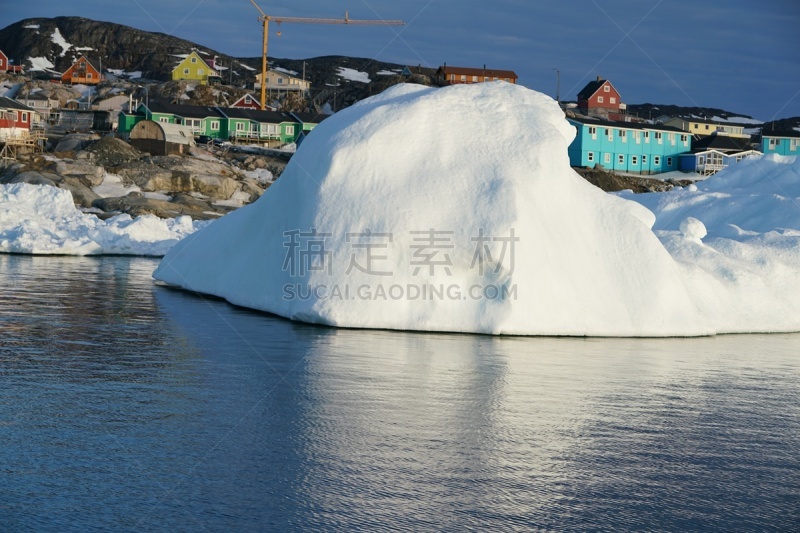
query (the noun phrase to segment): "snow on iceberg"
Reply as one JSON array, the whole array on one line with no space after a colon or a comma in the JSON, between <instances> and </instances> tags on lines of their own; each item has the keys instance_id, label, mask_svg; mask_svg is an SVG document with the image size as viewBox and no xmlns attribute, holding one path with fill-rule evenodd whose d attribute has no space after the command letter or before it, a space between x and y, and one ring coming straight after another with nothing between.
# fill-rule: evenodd
<instances>
[{"instance_id":1,"label":"snow on iceberg","mask_svg":"<svg viewBox=\"0 0 800 533\"><path fill-rule=\"evenodd\" d=\"M685 282L697 304L719 333L800 331L800 198L800 158L775 155L767 155L744 160L695 185L669 192L622 196L638 202L649 208L657 216L654 228L664 245L682 269Z\"/></svg>"},{"instance_id":2,"label":"snow on iceberg","mask_svg":"<svg viewBox=\"0 0 800 533\"><path fill-rule=\"evenodd\" d=\"M132 218L128 215L121 214L104 221L91 214L83 213L76 209L70 192L50 186L20 183L0 186L0 252L12 253L75 255L93 255L108 254L162 256L182 238L208 223L194 222L187 216L165 220L149 215Z\"/></svg>"},{"instance_id":3,"label":"snow on iceberg","mask_svg":"<svg viewBox=\"0 0 800 533\"><path fill-rule=\"evenodd\" d=\"M702 335L716 332L710 320L699 310L681 277L683 273L650 228L655 216L638 204L605 193L580 178L570 167L566 149L575 135L557 104L545 95L511 84L501 82L434 88L403 84L337 113L316 127L279 178L257 202L231 213L178 243L164 258L153 276L164 282L293 319L336 326L504 334L628 336Z\"/></svg>"}]
</instances>

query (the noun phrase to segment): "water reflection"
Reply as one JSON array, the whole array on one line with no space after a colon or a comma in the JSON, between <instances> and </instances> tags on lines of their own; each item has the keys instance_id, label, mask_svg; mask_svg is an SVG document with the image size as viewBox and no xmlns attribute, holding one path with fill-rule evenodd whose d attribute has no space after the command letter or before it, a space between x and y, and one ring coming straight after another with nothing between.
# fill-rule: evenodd
<instances>
[{"instance_id":1,"label":"water reflection","mask_svg":"<svg viewBox=\"0 0 800 533\"><path fill-rule=\"evenodd\" d=\"M0 279L8 289L0 304L0 436L5 444L0 464L0 523L1 529L95 527L122 529L386 529L602 529L788 529L799 520L797 502L800 495L798 335L742 336L673 340L510 338L336 329L308 326L236 308L223 302L156 286L149 277L156 262L129 258L35 258L0 256Z\"/></svg>"}]
</instances>

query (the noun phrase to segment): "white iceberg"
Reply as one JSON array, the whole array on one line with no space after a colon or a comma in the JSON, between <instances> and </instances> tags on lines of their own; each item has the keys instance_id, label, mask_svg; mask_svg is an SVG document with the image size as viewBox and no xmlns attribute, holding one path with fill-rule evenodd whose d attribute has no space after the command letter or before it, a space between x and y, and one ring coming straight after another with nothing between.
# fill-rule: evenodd
<instances>
[{"instance_id":1,"label":"white iceberg","mask_svg":"<svg viewBox=\"0 0 800 533\"><path fill-rule=\"evenodd\" d=\"M742 161L695 185L665 193L620 195L645 205L656 214L655 231L681 268L684 280L698 306L709 319L718 333L800 331L800 158L775 155L767 155Z\"/></svg>"},{"instance_id":2,"label":"white iceberg","mask_svg":"<svg viewBox=\"0 0 800 533\"><path fill-rule=\"evenodd\" d=\"M208 224L208 222L192 221L190 217L183 216L172 219L163 219L150 215L133 218L125 214L118 215L104 221L92 214L84 213L75 208L71 192L50 186L19 183L0 186L0 252L7 253L76 255L96 255L105 254L162 256L183 237Z\"/></svg>"},{"instance_id":3,"label":"white iceberg","mask_svg":"<svg viewBox=\"0 0 800 533\"><path fill-rule=\"evenodd\" d=\"M700 310L680 268L651 230L655 217L640 205L603 192L580 178L570 167L566 149L575 135L557 104L545 95L505 82L433 88L403 84L337 113L319 125L290 162L280 179L255 203L235 211L177 244L164 258L153 276L164 282L293 319L346 327L536 335L658 336L713 334L717 323Z\"/></svg>"}]
</instances>

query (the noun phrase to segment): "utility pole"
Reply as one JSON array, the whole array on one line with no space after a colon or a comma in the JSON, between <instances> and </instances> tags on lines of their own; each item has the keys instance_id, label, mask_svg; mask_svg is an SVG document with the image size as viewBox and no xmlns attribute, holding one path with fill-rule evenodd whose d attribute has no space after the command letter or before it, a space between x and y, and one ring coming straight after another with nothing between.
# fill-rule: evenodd
<instances>
[{"instance_id":1,"label":"utility pole","mask_svg":"<svg viewBox=\"0 0 800 533\"><path fill-rule=\"evenodd\" d=\"M556 101L560 103L560 70L556 68L553 68L557 75Z\"/></svg>"},{"instance_id":2,"label":"utility pole","mask_svg":"<svg viewBox=\"0 0 800 533\"><path fill-rule=\"evenodd\" d=\"M263 46L262 61L260 106L263 111L266 106L266 95L267 73L268 64L267 60L268 44L268 31L269 21L274 20L278 25L283 22L294 23L335 24L360 25L374 25L389 26L406 25L402 20L368 20L350 19L347 10L343 19L316 18L294 17L275 17L266 15L262 9L256 4L255 0L250 0L262 16L258 18L263 24Z\"/></svg>"}]
</instances>

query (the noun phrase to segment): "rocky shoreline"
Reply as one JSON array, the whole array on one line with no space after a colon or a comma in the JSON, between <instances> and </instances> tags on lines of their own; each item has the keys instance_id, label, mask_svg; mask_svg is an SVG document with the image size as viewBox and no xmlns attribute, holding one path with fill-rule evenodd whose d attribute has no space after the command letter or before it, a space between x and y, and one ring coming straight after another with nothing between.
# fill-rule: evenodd
<instances>
[{"instance_id":1,"label":"rocky shoreline","mask_svg":"<svg viewBox=\"0 0 800 533\"><path fill-rule=\"evenodd\" d=\"M238 207L255 201L283 171L289 157L231 152L227 148L193 146L188 155L153 156L138 151L127 143L111 136L100 137L92 134L69 134L59 139L52 152L20 156L18 161L0 170L0 183L26 183L47 185L69 190L77 207L103 218L122 213L133 215L152 214L165 219L187 214L196 220L215 219Z\"/></svg>"}]
</instances>

